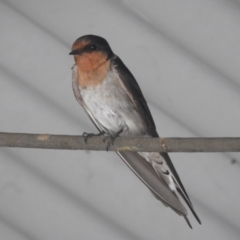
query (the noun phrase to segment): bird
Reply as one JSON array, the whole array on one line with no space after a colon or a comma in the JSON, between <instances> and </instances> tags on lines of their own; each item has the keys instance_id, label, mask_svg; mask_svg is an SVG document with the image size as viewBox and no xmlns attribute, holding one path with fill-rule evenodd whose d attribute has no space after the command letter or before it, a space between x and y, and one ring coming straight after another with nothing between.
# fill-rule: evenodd
<instances>
[{"instance_id":1,"label":"bird","mask_svg":"<svg viewBox=\"0 0 240 240\"><path fill-rule=\"evenodd\" d=\"M108 136L114 139L119 136L128 137L148 137L159 138L155 124L149 108L141 90L136 80L130 71L118 56L114 54L109 44L104 38L94 35L84 35L79 38L73 43L70 55L73 55L75 63L72 68L72 86L75 97L93 123L99 131L98 135L103 135ZM123 151L117 153L126 164L149 189L157 199L161 201L165 206L169 207L179 215L184 217L190 228L193 228L188 218L188 212L185 206L182 202L183 199L200 225L202 223L194 209L189 197L171 160L168 153L152 152L137 152Z\"/></svg>"}]
</instances>

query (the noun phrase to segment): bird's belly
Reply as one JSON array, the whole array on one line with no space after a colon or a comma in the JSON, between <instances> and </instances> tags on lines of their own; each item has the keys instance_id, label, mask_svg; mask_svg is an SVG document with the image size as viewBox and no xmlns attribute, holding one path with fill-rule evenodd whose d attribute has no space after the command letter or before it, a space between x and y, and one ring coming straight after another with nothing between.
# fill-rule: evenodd
<instances>
[{"instance_id":1,"label":"bird's belly","mask_svg":"<svg viewBox=\"0 0 240 240\"><path fill-rule=\"evenodd\" d=\"M114 110L114 107L112 103L108 102L105 101L105 99L96 95L95 96L91 94L92 95L85 94L87 95L83 98L86 104L93 116L101 126L103 128L105 128L101 130L107 130L112 132L116 132L120 130L123 126L125 124L120 112L115 108Z\"/></svg>"},{"instance_id":2,"label":"bird's belly","mask_svg":"<svg viewBox=\"0 0 240 240\"><path fill-rule=\"evenodd\" d=\"M125 93L118 88L119 86L111 87L114 86L112 83L110 90L108 86L102 86L90 87L86 89L81 90L81 94L85 103L95 119L99 124L103 131L107 131L110 133L115 133L122 129L124 130L123 135L139 135L143 132L144 128L141 120L139 115L135 109L132 103L129 99Z\"/></svg>"}]
</instances>

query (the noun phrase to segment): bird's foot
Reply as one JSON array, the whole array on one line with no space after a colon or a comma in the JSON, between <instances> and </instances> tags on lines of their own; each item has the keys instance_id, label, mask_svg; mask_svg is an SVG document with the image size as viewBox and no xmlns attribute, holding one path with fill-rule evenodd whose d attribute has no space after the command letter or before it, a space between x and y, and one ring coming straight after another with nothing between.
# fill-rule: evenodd
<instances>
[{"instance_id":1,"label":"bird's foot","mask_svg":"<svg viewBox=\"0 0 240 240\"><path fill-rule=\"evenodd\" d=\"M105 137L104 137L103 141L104 143L107 142L107 146L106 148L107 152L108 150L111 144L112 145L113 145L115 140L123 131L123 129L122 129L117 132L113 134L109 135Z\"/></svg>"},{"instance_id":2,"label":"bird's foot","mask_svg":"<svg viewBox=\"0 0 240 240\"><path fill-rule=\"evenodd\" d=\"M95 136L101 136L105 134L105 133L106 132L102 131L98 133L97 134L84 132L82 135L83 135L85 143L87 143L88 139Z\"/></svg>"}]
</instances>

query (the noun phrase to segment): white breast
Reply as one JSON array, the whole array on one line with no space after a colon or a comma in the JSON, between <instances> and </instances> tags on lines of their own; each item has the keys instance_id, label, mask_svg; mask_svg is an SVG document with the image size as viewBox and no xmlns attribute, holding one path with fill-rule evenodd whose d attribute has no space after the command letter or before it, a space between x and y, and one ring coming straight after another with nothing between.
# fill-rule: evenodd
<instances>
[{"instance_id":1,"label":"white breast","mask_svg":"<svg viewBox=\"0 0 240 240\"><path fill-rule=\"evenodd\" d=\"M102 84L97 86L84 88L79 87L81 97L88 109L104 131L117 132L122 129L124 130L124 134L129 135L138 135L145 130L139 115L130 99L123 88L121 84L116 76L113 71L109 71L108 75Z\"/></svg>"}]
</instances>

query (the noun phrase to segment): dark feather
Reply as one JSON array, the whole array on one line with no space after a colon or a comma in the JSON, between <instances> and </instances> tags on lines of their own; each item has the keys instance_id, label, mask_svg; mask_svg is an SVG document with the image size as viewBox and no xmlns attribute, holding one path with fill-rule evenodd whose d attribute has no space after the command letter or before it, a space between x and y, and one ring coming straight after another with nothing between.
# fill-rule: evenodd
<instances>
[{"instance_id":1,"label":"dark feather","mask_svg":"<svg viewBox=\"0 0 240 240\"><path fill-rule=\"evenodd\" d=\"M128 69L121 60L120 58L115 55L111 60L113 68L118 75L120 80L122 84L125 88L127 92L129 97L135 105L136 109L145 123L146 125L148 134L153 137L159 137L158 133L157 133L155 124L152 116L146 101L138 84L134 77ZM193 208L192 204L182 183L178 174L168 154L166 153L159 153L164 158L174 177L176 181L177 189L180 194L183 198L191 210L198 222L201 224L200 220ZM140 180L144 182L143 179ZM154 196L156 193L154 191ZM156 195L159 196L159 194Z\"/></svg>"},{"instance_id":2,"label":"dark feather","mask_svg":"<svg viewBox=\"0 0 240 240\"><path fill-rule=\"evenodd\" d=\"M113 69L118 75L128 95L133 102L138 112L140 113L141 117L144 121L148 130L148 134L153 137L158 137L156 130L156 127L152 116L146 101L138 84L134 77L128 69L121 60L120 58L115 55L111 60L111 63L113 67Z\"/></svg>"}]
</instances>

